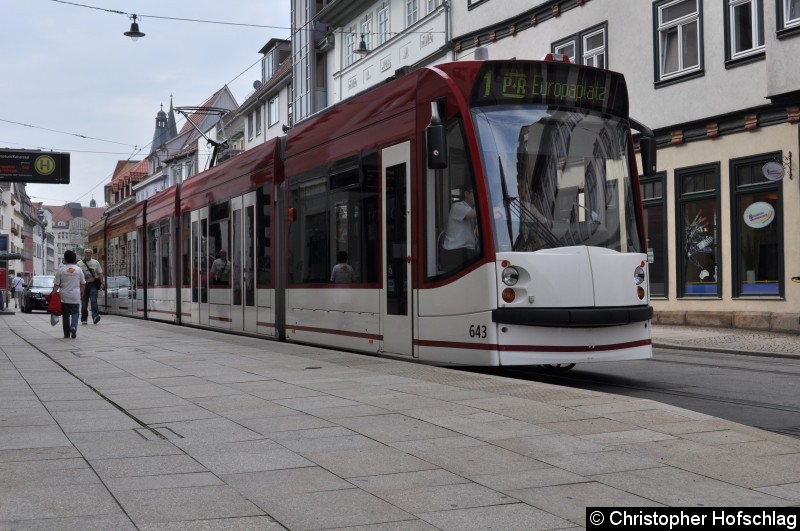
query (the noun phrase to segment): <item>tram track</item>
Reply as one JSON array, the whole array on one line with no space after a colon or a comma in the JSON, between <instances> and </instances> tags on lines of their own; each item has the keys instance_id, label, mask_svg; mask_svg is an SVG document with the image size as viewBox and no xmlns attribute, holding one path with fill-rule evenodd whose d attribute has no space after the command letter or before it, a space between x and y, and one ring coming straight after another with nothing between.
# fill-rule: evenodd
<instances>
[{"instance_id":1,"label":"tram track","mask_svg":"<svg viewBox=\"0 0 800 531\"><path fill-rule=\"evenodd\" d=\"M724 403L734 405L789 412L800 414L800 407L794 407L778 404L716 396L707 395L685 391L666 389L662 387L616 383L598 378L598 379L577 378L564 375L542 375L546 378L531 378L531 372L517 369L505 369L512 374L516 372L525 376L525 379L533 379L547 383L570 382L578 382L622 389L626 389L673 396Z\"/></svg>"},{"instance_id":2,"label":"tram track","mask_svg":"<svg viewBox=\"0 0 800 531\"><path fill-rule=\"evenodd\" d=\"M783 387L776 400L761 400L742 397L749 389L754 397L763 396L759 391L774 385L787 385L786 381L800 375L800 364L787 363L784 359L775 359L774 367L759 368L746 365L739 357L719 359L717 364L714 357L699 360L652 359L642 363L655 364L661 367L643 374L640 365L635 369L615 363L613 369L598 364L596 371L575 369L561 373L522 367L482 368L482 372L518 379L640 398L646 398L758 428L800 439L800 401L793 399L792 388ZM741 387L743 373L755 379L751 387ZM697 370L719 371L698 379ZM683 388L708 389L707 393Z\"/></svg>"},{"instance_id":3,"label":"tram track","mask_svg":"<svg viewBox=\"0 0 800 531\"><path fill-rule=\"evenodd\" d=\"M722 368L726 369L747 371L749 373L754 373L781 375L795 374L800 377L800 361L794 360L788 360L784 358L771 358L770 365L781 366L786 367L791 370L784 371L754 368L739 366L731 364L725 365L718 363L691 361L682 361L675 359L653 359L649 362L662 364L685 365L696 367L713 368ZM759 363L765 364L763 357L758 357ZM791 369L795 369L794 373Z\"/></svg>"}]
</instances>

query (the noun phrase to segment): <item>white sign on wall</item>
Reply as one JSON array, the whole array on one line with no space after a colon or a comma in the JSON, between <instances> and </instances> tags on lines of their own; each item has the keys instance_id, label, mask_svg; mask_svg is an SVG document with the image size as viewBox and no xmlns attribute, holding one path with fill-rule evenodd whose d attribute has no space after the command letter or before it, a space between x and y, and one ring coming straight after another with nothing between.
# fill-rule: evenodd
<instances>
[{"instance_id":1,"label":"white sign on wall","mask_svg":"<svg viewBox=\"0 0 800 531\"><path fill-rule=\"evenodd\" d=\"M783 165L778 162L768 162L762 166L762 173L764 177L768 180L773 181L779 181L783 179L785 172Z\"/></svg>"},{"instance_id":2,"label":"white sign on wall","mask_svg":"<svg viewBox=\"0 0 800 531\"><path fill-rule=\"evenodd\" d=\"M757 229L763 228L769 225L775 218L775 210L768 202L755 202L748 206L744 211L743 218L746 225L752 228Z\"/></svg>"}]
</instances>

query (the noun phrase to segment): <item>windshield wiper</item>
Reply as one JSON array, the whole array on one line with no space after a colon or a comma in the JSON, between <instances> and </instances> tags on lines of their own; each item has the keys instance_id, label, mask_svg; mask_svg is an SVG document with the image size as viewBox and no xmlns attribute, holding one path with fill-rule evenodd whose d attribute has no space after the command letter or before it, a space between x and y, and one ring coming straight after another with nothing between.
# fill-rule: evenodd
<instances>
[{"instance_id":1,"label":"windshield wiper","mask_svg":"<svg viewBox=\"0 0 800 531\"><path fill-rule=\"evenodd\" d=\"M506 180L501 156L498 156L499 170L501 181L501 185L503 196L503 201L508 232L510 242L513 242L513 232L510 207L515 198L511 198L508 193Z\"/></svg>"}]
</instances>

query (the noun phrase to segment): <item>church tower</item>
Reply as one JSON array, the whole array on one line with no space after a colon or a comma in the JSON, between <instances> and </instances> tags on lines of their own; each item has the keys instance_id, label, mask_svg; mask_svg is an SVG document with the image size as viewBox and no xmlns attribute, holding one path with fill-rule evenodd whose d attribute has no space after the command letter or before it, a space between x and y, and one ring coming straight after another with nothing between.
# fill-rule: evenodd
<instances>
[{"instance_id":1,"label":"church tower","mask_svg":"<svg viewBox=\"0 0 800 531\"><path fill-rule=\"evenodd\" d=\"M173 108L172 95L170 97L170 106L168 116L168 120L167 125L169 138L174 138L178 133L177 129L175 116Z\"/></svg>"},{"instance_id":2,"label":"church tower","mask_svg":"<svg viewBox=\"0 0 800 531\"><path fill-rule=\"evenodd\" d=\"M151 147L151 154L169 140L168 121L166 113L163 110L163 103L156 117L156 124Z\"/></svg>"}]
</instances>

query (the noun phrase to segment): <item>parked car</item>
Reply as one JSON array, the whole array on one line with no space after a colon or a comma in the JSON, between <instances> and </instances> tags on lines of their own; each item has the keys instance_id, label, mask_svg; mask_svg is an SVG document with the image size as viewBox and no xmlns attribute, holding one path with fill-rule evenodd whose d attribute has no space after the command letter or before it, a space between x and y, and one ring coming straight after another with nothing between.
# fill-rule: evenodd
<instances>
[{"instance_id":1,"label":"parked car","mask_svg":"<svg viewBox=\"0 0 800 531\"><path fill-rule=\"evenodd\" d=\"M48 303L45 298L45 295L51 292L53 287L55 277L51 275L45 276L33 276L28 283L24 286L21 311L24 313L30 313L34 310L41 310L46 311L48 307Z\"/></svg>"},{"instance_id":2,"label":"parked car","mask_svg":"<svg viewBox=\"0 0 800 531\"><path fill-rule=\"evenodd\" d=\"M123 299L134 298L134 293L133 295L134 288L132 287L130 278L126 276L111 276L104 279L105 288L108 292L109 298L119 298Z\"/></svg>"}]
</instances>

